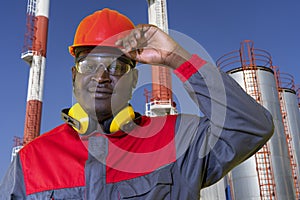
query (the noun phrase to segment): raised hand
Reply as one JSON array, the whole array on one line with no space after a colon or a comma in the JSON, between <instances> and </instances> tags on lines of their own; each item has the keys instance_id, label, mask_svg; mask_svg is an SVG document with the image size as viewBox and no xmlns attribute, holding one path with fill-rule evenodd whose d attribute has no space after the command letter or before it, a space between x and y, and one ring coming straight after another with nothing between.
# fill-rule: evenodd
<instances>
[{"instance_id":1,"label":"raised hand","mask_svg":"<svg viewBox=\"0 0 300 200\"><path fill-rule=\"evenodd\" d=\"M167 34L156 26L147 24L140 24L125 37L117 41L116 45L123 47L122 51L129 57L141 63L156 65L164 65L175 69L192 56Z\"/></svg>"}]
</instances>

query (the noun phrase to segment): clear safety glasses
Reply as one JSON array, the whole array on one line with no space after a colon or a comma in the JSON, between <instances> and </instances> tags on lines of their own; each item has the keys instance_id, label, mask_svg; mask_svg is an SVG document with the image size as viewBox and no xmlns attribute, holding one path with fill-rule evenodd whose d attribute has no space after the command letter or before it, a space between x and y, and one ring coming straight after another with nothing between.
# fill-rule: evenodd
<instances>
[{"instance_id":1,"label":"clear safety glasses","mask_svg":"<svg viewBox=\"0 0 300 200\"><path fill-rule=\"evenodd\" d=\"M78 57L80 58L76 59L76 63L75 66L77 71L82 74L92 74L97 73L100 68L107 72L111 75L116 76L121 76L129 72L134 66L134 65L130 59L122 57L101 56L87 55L88 56Z\"/></svg>"}]
</instances>

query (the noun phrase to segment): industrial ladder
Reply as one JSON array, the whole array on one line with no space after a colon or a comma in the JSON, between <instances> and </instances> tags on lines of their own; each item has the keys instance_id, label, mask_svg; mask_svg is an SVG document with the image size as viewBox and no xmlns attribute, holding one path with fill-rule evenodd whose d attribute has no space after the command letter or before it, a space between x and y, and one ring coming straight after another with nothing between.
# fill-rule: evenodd
<instances>
[{"instance_id":1,"label":"industrial ladder","mask_svg":"<svg viewBox=\"0 0 300 200\"><path fill-rule=\"evenodd\" d=\"M26 28L27 30L25 34L24 41L21 58L28 62L32 62L31 61L32 58L27 58L29 59L28 61L25 59L27 59L26 57L28 54L32 49L33 42L34 38L35 24L34 26L35 21L36 7L36 0L28 0L27 8L26 21Z\"/></svg>"},{"instance_id":2,"label":"industrial ladder","mask_svg":"<svg viewBox=\"0 0 300 200\"><path fill-rule=\"evenodd\" d=\"M163 68L160 70L159 77L159 84L160 92L159 90L160 96L160 98L163 100L171 100L172 98L171 84L171 80L170 76L169 71L167 68Z\"/></svg>"},{"instance_id":3,"label":"industrial ladder","mask_svg":"<svg viewBox=\"0 0 300 200\"><path fill-rule=\"evenodd\" d=\"M267 142L255 155L256 167L258 178L260 192L261 200L276 200L275 189L275 183L272 171L271 159L270 156L271 152L270 151ZM262 104L261 94L259 90L258 83L258 74L257 76L258 69L255 63L255 58L254 53L253 44L250 40L246 40L241 43L240 55L243 71L243 75L245 87L245 91L253 98L259 103Z\"/></svg>"}]
</instances>

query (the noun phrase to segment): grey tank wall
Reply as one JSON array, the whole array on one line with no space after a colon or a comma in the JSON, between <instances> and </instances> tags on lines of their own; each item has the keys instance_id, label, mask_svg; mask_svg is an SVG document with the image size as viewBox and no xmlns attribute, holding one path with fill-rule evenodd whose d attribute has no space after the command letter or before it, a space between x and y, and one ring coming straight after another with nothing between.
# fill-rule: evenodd
<instances>
[{"instance_id":1,"label":"grey tank wall","mask_svg":"<svg viewBox=\"0 0 300 200\"><path fill-rule=\"evenodd\" d=\"M288 151L281 114L277 88L274 75L269 68L259 67L257 70L257 75L258 79L257 83L261 94L261 102L263 106L271 112L275 127L274 134L268 143L270 148L272 165L274 180L276 185L275 190L277 199L294 200L295 198L295 194ZM235 168L231 171L232 177L232 183L235 199L245 199L260 200L260 193L258 181L258 176L256 170L256 166L255 157L253 156L243 163ZM245 89L244 74L242 70L235 69L228 72L229 75L233 78Z\"/></svg>"},{"instance_id":2,"label":"grey tank wall","mask_svg":"<svg viewBox=\"0 0 300 200\"><path fill-rule=\"evenodd\" d=\"M291 136L292 147L296 164L297 166L297 175L299 181L300 169L300 147L299 149L300 141L300 113L298 109L298 100L296 94L294 90L282 88L280 92L285 106L285 109L287 117L286 117L288 129Z\"/></svg>"}]
</instances>

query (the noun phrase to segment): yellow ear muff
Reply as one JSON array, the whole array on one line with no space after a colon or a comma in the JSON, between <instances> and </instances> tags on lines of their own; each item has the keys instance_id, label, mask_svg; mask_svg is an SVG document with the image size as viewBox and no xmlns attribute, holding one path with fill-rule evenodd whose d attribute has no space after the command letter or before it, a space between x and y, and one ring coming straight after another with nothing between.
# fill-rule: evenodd
<instances>
[{"instance_id":1,"label":"yellow ear muff","mask_svg":"<svg viewBox=\"0 0 300 200\"><path fill-rule=\"evenodd\" d=\"M63 109L62 112L62 119L67 123L73 127L79 134L84 135L89 134L94 131L96 130L97 123L93 120L89 118L88 114L82 108L79 103L75 103L70 109ZM112 133L117 131L121 129L122 126L131 122L135 119L135 113L132 107L131 106L127 106L127 107L120 111L114 118L107 121L108 123L107 125L103 124L104 126L104 131L106 131Z\"/></svg>"},{"instance_id":2,"label":"yellow ear muff","mask_svg":"<svg viewBox=\"0 0 300 200\"><path fill-rule=\"evenodd\" d=\"M73 126L73 127L79 134L83 134L87 133L87 131L89 127L89 119L88 115L83 109L80 105L79 103L75 103L70 109L68 113L69 116L79 121L80 123L79 127L77 127Z\"/></svg>"},{"instance_id":3,"label":"yellow ear muff","mask_svg":"<svg viewBox=\"0 0 300 200\"><path fill-rule=\"evenodd\" d=\"M123 125L128 123L134 119L135 118L135 114L133 108L131 106L127 106L127 107L120 111L114 118L111 123L110 128L110 132L112 133L118 131Z\"/></svg>"}]
</instances>

